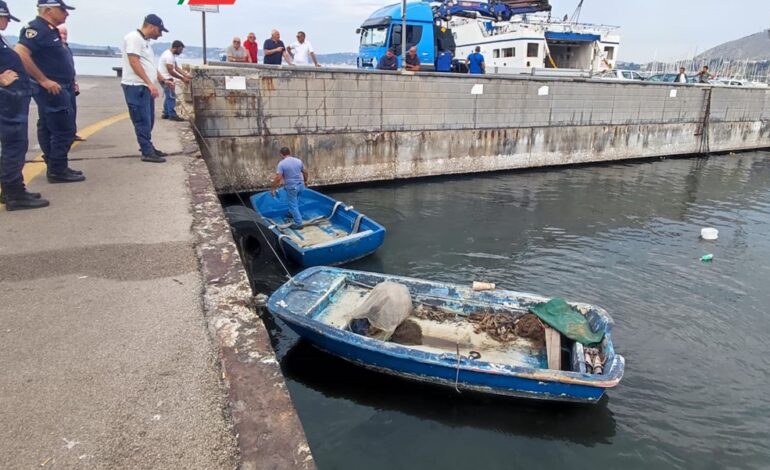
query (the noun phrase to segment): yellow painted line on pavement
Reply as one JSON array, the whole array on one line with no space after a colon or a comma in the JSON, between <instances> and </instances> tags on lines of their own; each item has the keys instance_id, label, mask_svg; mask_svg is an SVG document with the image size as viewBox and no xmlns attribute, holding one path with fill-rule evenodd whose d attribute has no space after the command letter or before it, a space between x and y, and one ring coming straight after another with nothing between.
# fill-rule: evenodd
<instances>
[{"instance_id":1,"label":"yellow painted line on pavement","mask_svg":"<svg viewBox=\"0 0 770 470\"><path fill-rule=\"evenodd\" d=\"M125 112L111 117L95 123L79 131L77 134L86 139L92 136L98 132L109 126L129 118L129 113ZM44 171L46 166L42 159L42 154L24 166L23 173L25 183L28 183ZM78 141L73 143L71 150L74 150L81 142Z\"/></svg>"},{"instance_id":2,"label":"yellow painted line on pavement","mask_svg":"<svg viewBox=\"0 0 770 470\"><path fill-rule=\"evenodd\" d=\"M128 112L118 114L90 125L85 128L78 131L78 135L86 139L107 127L127 119L130 117ZM43 155L39 154L36 158L24 165L23 173L25 184L27 184L33 179L42 173L46 168L45 162L42 159ZM73 143L71 150L74 150L81 142L78 141ZM0 203L0 208L5 206Z\"/></svg>"}]
</instances>

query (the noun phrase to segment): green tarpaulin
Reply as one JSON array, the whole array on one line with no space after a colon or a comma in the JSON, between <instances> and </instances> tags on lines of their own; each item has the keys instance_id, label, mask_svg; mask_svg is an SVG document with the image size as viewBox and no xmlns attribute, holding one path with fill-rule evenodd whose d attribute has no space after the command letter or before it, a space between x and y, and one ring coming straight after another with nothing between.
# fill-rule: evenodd
<instances>
[{"instance_id":1,"label":"green tarpaulin","mask_svg":"<svg viewBox=\"0 0 770 470\"><path fill-rule=\"evenodd\" d=\"M554 298L548 302L539 304L532 307L528 310L550 326L569 338L583 344L591 344L598 343L604 338L604 331L597 332L593 332L586 317L571 307L564 299L558 298Z\"/></svg>"}]
</instances>

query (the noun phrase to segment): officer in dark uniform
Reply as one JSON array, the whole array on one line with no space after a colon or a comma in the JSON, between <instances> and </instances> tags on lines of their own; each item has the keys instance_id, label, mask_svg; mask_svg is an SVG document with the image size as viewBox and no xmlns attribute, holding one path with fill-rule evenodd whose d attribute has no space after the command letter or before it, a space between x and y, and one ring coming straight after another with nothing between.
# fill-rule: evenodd
<instances>
[{"instance_id":1,"label":"officer in dark uniform","mask_svg":"<svg viewBox=\"0 0 770 470\"><path fill-rule=\"evenodd\" d=\"M4 37L0 34L0 191L0 203L4 203L9 211L44 207L49 205L48 201L41 198L40 194L27 192L24 185L22 170L24 165L28 148L28 116L32 90L32 85L20 58L8 44ZM10 21L20 21L12 16L5 1L0 0L0 31L5 31Z\"/></svg>"},{"instance_id":2,"label":"officer in dark uniform","mask_svg":"<svg viewBox=\"0 0 770 470\"><path fill-rule=\"evenodd\" d=\"M85 177L82 172L69 168L68 154L76 133L75 115L71 98L74 93L75 70L67 50L63 45L57 25L64 24L72 7L66 5L63 0L38 0L39 16L22 28L16 50L21 57L25 68L35 81L35 91L34 98L39 109L38 132L38 140L48 165L47 178L50 183L67 183L84 181Z\"/></svg>"}]
</instances>

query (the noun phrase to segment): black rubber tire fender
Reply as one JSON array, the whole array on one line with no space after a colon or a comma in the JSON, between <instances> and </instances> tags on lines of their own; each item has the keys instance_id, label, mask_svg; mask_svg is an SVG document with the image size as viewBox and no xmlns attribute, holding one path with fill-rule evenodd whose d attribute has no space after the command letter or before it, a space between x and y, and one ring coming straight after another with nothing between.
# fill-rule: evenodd
<instances>
[{"instance_id":1,"label":"black rubber tire fender","mask_svg":"<svg viewBox=\"0 0 770 470\"><path fill-rule=\"evenodd\" d=\"M244 206L228 206L224 211L232 232L234 239L239 250L246 269L250 276L257 269L267 264L271 264L277 261L268 243L276 247L277 239L261 216L252 209Z\"/></svg>"}]
</instances>

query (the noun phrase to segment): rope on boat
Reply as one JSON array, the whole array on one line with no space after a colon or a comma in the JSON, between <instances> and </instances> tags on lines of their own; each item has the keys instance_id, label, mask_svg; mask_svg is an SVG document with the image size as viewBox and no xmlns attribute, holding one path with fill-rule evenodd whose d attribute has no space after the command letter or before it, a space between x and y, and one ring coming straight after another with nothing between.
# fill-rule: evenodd
<instances>
[{"instance_id":1,"label":"rope on boat","mask_svg":"<svg viewBox=\"0 0 770 470\"><path fill-rule=\"evenodd\" d=\"M361 222L364 217L364 215L360 213L359 214L356 219L351 232L353 234L357 233L359 229L360 225Z\"/></svg>"},{"instance_id":2,"label":"rope on boat","mask_svg":"<svg viewBox=\"0 0 770 470\"><path fill-rule=\"evenodd\" d=\"M458 394L462 394L459 388L459 382L460 364L461 358L459 346L459 343L456 343L457 364L456 368L456 372L455 389Z\"/></svg>"},{"instance_id":3,"label":"rope on boat","mask_svg":"<svg viewBox=\"0 0 770 470\"><path fill-rule=\"evenodd\" d=\"M329 220L331 220L334 216L335 215L338 208L344 204L340 201L336 201L331 213L328 217Z\"/></svg>"}]
</instances>

